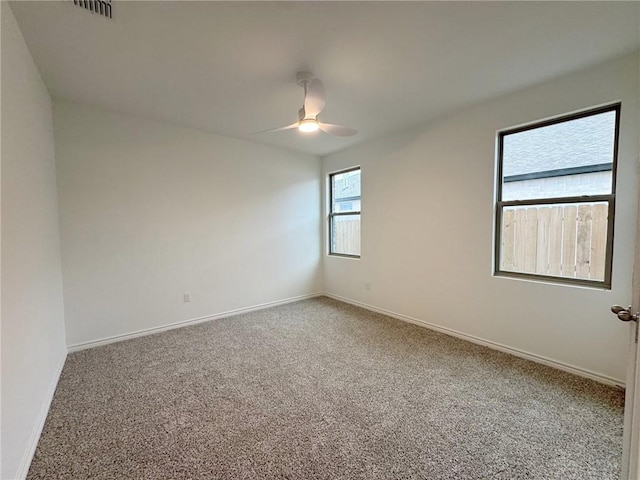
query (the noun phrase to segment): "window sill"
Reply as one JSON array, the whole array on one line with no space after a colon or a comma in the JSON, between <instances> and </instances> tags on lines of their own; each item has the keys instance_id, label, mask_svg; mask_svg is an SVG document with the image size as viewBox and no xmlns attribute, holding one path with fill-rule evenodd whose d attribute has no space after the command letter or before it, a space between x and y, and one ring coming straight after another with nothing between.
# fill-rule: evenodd
<instances>
[{"instance_id":1,"label":"window sill","mask_svg":"<svg viewBox=\"0 0 640 480\"><path fill-rule=\"evenodd\" d=\"M327 257L350 259L355 260L360 260L362 256L356 255L339 254L335 253L329 253L328 252Z\"/></svg>"}]
</instances>

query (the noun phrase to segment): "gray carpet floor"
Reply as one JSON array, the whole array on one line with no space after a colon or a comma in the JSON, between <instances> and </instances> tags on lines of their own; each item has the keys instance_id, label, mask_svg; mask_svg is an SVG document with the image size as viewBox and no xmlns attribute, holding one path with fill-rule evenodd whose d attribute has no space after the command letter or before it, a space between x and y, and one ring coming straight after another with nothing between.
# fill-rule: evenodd
<instances>
[{"instance_id":1,"label":"gray carpet floor","mask_svg":"<svg viewBox=\"0 0 640 480\"><path fill-rule=\"evenodd\" d=\"M317 298L74 353L67 360L27 479L455 479L618 479L621 452L624 395L620 390L326 298Z\"/></svg>"}]
</instances>

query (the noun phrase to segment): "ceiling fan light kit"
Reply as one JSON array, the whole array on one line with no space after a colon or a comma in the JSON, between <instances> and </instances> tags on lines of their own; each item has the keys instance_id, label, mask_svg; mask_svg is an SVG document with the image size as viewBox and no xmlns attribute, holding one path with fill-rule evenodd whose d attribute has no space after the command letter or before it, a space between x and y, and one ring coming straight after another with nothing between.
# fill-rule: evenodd
<instances>
[{"instance_id":1,"label":"ceiling fan light kit","mask_svg":"<svg viewBox=\"0 0 640 480\"><path fill-rule=\"evenodd\" d=\"M299 132L308 133L315 132L319 130L331 135L338 136L352 136L359 133L354 129L338 125L322 123L317 118L324 108L326 101L326 97L324 87L321 81L313 76L310 72L305 71L297 72L296 79L296 83L304 89L304 100L303 105L298 112L298 122L285 126L255 133L266 133L297 128Z\"/></svg>"},{"instance_id":2,"label":"ceiling fan light kit","mask_svg":"<svg viewBox=\"0 0 640 480\"><path fill-rule=\"evenodd\" d=\"M298 128L299 131L307 133L318 131L320 127L319 126L318 121L315 119L311 119L307 118L299 121Z\"/></svg>"}]
</instances>

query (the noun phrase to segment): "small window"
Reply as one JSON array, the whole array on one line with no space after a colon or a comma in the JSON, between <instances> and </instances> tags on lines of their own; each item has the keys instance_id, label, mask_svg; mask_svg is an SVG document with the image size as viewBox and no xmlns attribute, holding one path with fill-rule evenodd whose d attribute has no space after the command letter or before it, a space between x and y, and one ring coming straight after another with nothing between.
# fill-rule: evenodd
<instances>
[{"instance_id":1,"label":"small window","mask_svg":"<svg viewBox=\"0 0 640 480\"><path fill-rule=\"evenodd\" d=\"M329 254L353 257L360 257L361 193L361 175L360 167L348 170L330 174L330 201L329 224Z\"/></svg>"},{"instance_id":2,"label":"small window","mask_svg":"<svg viewBox=\"0 0 640 480\"><path fill-rule=\"evenodd\" d=\"M569 283L611 288L611 278L615 195L615 181L620 103L500 132L498 136L498 162L496 215L495 270L496 275L544 279Z\"/></svg>"}]
</instances>

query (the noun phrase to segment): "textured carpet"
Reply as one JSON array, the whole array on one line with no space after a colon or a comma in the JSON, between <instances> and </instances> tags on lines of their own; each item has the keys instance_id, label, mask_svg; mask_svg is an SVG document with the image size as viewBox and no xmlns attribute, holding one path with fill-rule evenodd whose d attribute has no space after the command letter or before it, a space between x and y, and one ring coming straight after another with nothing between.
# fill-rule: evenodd
<instances>
[{"instance_id":1,"label":"textured carpet","mask_svg":"<svg viewBox=\"0 0 640 480\"><path fill-rule=\"evenodd\" d=\"M623 393L619 390L326 298L317 298L74 353L68 357L28 477L32 479L442 479L618 479L621 452Z\"/></svg>"}]
</instances>

